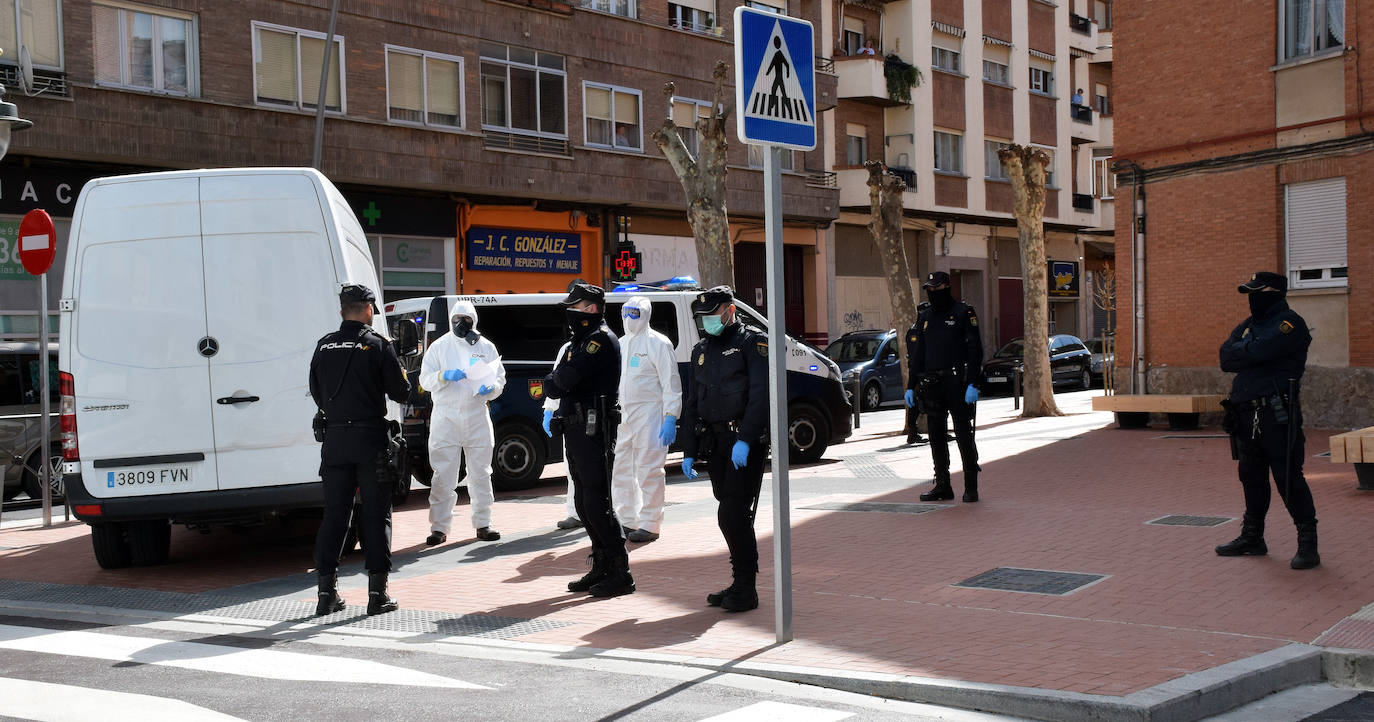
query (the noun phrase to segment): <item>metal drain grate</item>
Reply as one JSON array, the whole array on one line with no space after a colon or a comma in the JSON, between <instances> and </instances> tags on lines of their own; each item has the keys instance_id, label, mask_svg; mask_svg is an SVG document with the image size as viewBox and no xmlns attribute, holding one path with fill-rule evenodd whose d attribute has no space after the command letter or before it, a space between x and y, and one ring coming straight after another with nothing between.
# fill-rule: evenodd
<instances>
[{"instance_id":1,"label":"metal drain grate","mask_svg":"<svg viewBox=\"0 0 1374 722\"><path fill-rule=\"evenodd\" d=\"M1232 517L1200 516L1188 515L1169 515L1148 521L1145 524L1158 525L1179 526L1212 527L1218 526L1234 520Z\"/></svg>"},{"instance_id":2,"label":"metal drain grate","mask_svg":"<svg viewBox=\"0 0 1374 722\"><path fill-rule=\"evenodd\" d=\"M996 568L957 583L952 586L1049 595L1066 595L1106 578L1106 575L1014 568Z\"/></svg>"},{"instance_id":3,"label":"metal drain grate","mask_svg":"<svg viewBox=\"0 0 1374 722\"><path fill-rule=\"evenodd\" d=\"M799 508L801 509L858 512L878 512L912 514L921 514L951 507L947 505L915 503L870 502L828 502Z\"/></svg>"},{"instance_id":4,"label":"metal drain grate","mask_svg":"<svg viewBox=\"0 0 1374 722\"><path fill-rule=\"evenodd\" d=\"M230 618L278 622L306 621L360 629L501 639L513 638L536 632L570 626L569 622L481 615L470 615L403 609L392 613L368 617L363 606L349 606L345 611L324 617L313 617L314 603L281 598L257 600L201 594L104 587L89 587L7 580L0 582L0 600L90 606L203 615Z\"/></svg>"},{"instance_id":5,"label":"metal drain grate","mask_svg":"<svg viewBox=\"0 0 1374 722\"><path fill-rule=\"evenodd\" d=\"M844 459L844 464L856 477L877 478L898 478L896 473L888 466L878 461L875 455L862 455Z\"/></svg>"}]
</instances>

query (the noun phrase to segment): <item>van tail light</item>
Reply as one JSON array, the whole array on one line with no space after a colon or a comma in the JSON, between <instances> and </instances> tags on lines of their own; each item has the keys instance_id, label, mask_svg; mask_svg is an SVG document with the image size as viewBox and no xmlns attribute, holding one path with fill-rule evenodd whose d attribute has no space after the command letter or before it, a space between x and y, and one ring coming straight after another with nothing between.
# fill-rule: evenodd
<instances>
[{"instance_id":1,"label":"van tail light","mask_svg":"<svg viewBox=\"0 0 1374 722\"><path fill-rule=\"evenodd\" d=\"M74 462L79 460L79 454L74 392L74 377L68 372L59 372L60 416L60 427L63 456L64 460Z\"/></svg>"}]
</instances>

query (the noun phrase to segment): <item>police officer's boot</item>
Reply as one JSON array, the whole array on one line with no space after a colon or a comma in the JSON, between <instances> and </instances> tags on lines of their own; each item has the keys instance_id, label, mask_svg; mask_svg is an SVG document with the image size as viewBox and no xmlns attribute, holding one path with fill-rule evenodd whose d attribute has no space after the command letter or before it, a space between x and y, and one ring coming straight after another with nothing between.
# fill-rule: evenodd
<instances>
[{"instance_id":1,"label":"police officer's boot","mask_svg":"<svg viewBox=\"0 0 1374 722\"><path fill-rule=\"evenodd\" d=\"M1290 568L1295 569L1309 569L1320 565L1316 527L1316 522L1297 523L1298 549L1296 555L1290 560Z\"/></svg>"},{"instance_id":2,"label":"police officer's boot","mask_svg":"<svg viewBox=\"0 0 1374 722\"><path fill-rule=\"evenodd\" d=\"M929 492L922 493L919 497L921 501L930 501L951 500L955 497L948 477L937 477L935 484Z\"/></svg>"},{"instance_id":3,"label":"police officer's boot","mask_svg":"<svg viewBox=\"0 0 1374 722\"><path fill-rule=\"evenodd\" d=\"M1215 547L1217 556L1267 555L1267 546L1263 540L1264 524L1264 518L1247 514L1243 518L1240 536L1228 543Z\"/></svg>"},{"instance_id":4,"label":"police officer's boot","mask_svg":"<svg viewBox=\"0 0 1374 722\"><path fill-rule=\"evenodd\" d=\"M608 558L608 568L605 577L594 585L588 590L590 595L594 597L612 597L632 593L636 590L635 584L630 572L628 554L621 550L618 554L614 552L607 552Z\"/></svg>"},{"instance_id":5,"label":"police officer's boot","mask_svg":"<svg viewBox=\"0 0 1374 722\"><path fill-rule=\"evenodd\" d=\"M730 588L726 592L720 603L721 608L730 612L740 612L755 609L759 606L758 596L756 591L754 574L739 574Z\"/></svg>"},{"instance_id":6,"label":"police officer's boot","mask_svg":"<svg viewBox=\"0 0 1374 722\"><path fill-rule=\"evenodd\" d=\"M964 491L962 498L962 502L973 503L979 501L978 490L978 472L976 470L969 472L965 472L965 482Z\"/></svg>"},{"instance_id":7,"label":"police officer's boot","mask_svg":"<svg viewBox=\"0 0 1374 722\"><path fill-rule=\"evenodd\" d=\"M731 585L723 589L718 592L708 593L707 598L708 605L715 607L721 606L724 598L734 589L735 584L733 580Z\"/></svg>"},{"instance_id":8,"label":"police officer's boot","mask_svg":"<svg viewBox=\"0 0 1374 722\"><path fill-rule=\"evenodd\" d=\"M590 556L592 566L589 572L579 579L568 583L567 587L570 592L587 592L597 583L606 577L608 570L607 557L605 552L594 549Z\"/></svg>"},{"instance_id":9,"label":"police officer's boot","mask_svg":"<svg viewBox=\"0 0 1374 722\"><path fill-rule=\"evenodd\" d=\"M326 573L322 572L318 574L318 598L315 616L323 616L344 610L346 605L337 591L337 572Z\"/></svg>"},{"instance_id":10,"label":"police officer's boot","mask_svg":"<svg viewBox=\"0 0 1374 722\"><path fill-rule=\"evenodd\" d=\"M398 602L387 594L388 572L370 572L369 577L369 599L366 613L370 616L396 611L399 607Z\"/></svg>"}]
</instances>

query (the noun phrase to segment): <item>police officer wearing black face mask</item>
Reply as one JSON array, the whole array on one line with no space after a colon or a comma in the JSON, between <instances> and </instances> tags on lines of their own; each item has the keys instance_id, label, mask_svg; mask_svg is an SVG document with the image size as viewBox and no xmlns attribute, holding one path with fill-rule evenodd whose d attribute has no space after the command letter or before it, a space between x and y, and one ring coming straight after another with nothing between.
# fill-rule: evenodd
<instances>
[{"instance_id":1,"label":"police officer wearing black face mask","mask_svg":"<svg viewBox=\"0 0 1374 722\"><path fill-rule=\"evenodd\" d=\"M964 502L978 502L978 454L973 434L973 419L981 381L982 345L976 313L972 307L953 298L948 273L937 271L929 274L923 285L931 306L919 313L917 321L907 332L908 384L905 399L908 409L914 405L918 394L922 410L927 414L927 428L935 469L935 485L929 492L919 495L922 501L950 500L954 497L950 482L947 414L952 417L965 477Z\"/></svg>"},{"instance_id":2,"label":"police officer wearing black face mask","mask_svg":"<svg viewBox=\"0 0 1374 722\"><path fill-rule=\"evenodd\" d=\"M1320 565L1316 530L1317 522L1312 494L1302 472L1305 447L1298 391L1312 337L1304 320L1285 303L1287 279L1279 274L1259 271L1237 289L1248 298L1251 315L1234 330L1220 348L1220 370L1236 373L1228 399L1223 426L1232 439L1233 458L1238 459L1238 475L1243 488L1245 508L1240 537L1215 549L1220 556L1264 555L1268 552L1263 537L1265 519L1270 503L1269 474L1296 525L1298 549L1289 566L1294 569L1307 569Z\"/></svg>"},{"instance_id":3,"label":"police officer wearing black face mask","mask_svg":"<svg viewBox=\"0 0 1374 722\"><path fill-rule=\"evenodd\" d=\"M718 502L718 524L729 550L733 582L728 588L707 595L708 604L736 613L759 607L755 581L758 570L758 551L753 519L761 487L764 463L769 451L768 338L763 332L742 324L737 317L731 288L721 285L698 295L691 307L705 335L692 350L691 380L684 398L683 419L684 474L690 479L697 476L694 466L698 459L707 459L713 493Z\"/></svg>"},{"instance_id":4,"label":"police officer wearing black face mask","mask_svg":"<svg viewBox=\"0 0 1374 722\"><path fill-rule=\"evenodd\" d=\"M337 570L357 489L362 501L361 538L369 580L368 615L395 611L399 605L387 593L388 575L392 567L390 553L392 488L386 473L388 435L385 398L404 404L411 389L391 343L371 327L377 309L373 292L361 285L345 285L340 294L342 324L338 330L319 339L310 365L309 390L323 417L324 435L320 458L324 497L324 517L318 532L315 551L319 590L316 615L323 615L343 610L345 606L337 591Z\"/></svg>"},{"instance_id":5,"label":"police officer wearing black face mask","mask_svg":"<svg viewBox=\"0 0 1374 722\"><path fill-rule=\"evenodd\" d=\"M585 526L592 545L592 569L580 579L567 584L570 592L587 592L596 597L611 597L635 592L635 584L630 572L623 532L613 513L610 495L610 474L618 415L618 390L620 374L620 344L604 323L604 291L601 287L577 282L562 301L571 338L564 355L544 383L545 395L560 402L552 423L562 428L577 512Z\"/></svg>"}]
</instances>

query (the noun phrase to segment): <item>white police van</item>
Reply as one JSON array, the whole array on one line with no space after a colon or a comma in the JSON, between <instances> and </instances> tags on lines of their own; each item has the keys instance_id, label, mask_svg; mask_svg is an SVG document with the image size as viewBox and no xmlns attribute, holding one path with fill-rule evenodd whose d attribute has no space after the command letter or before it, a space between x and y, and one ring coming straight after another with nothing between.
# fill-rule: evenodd
<instances>
[{"instance_id":1,"label":"white police van","mask_svg":"<svg viewBox=\"0 0 1374 722\"><path fill-rule=\"evenodd\" d=\"M61 295L59 370L60 418L67 500L77 518L89 524L96 560L104 568L164 563L169 555L170 525L250 524L295 509L322 507L319 448L310 426L316 408L308 390L308 370L316 339L340 326L338 292L343 283L379 288L364 232L340 192L317 170L298 168L245 168L154 173L94 179L83 187L75 207ZM399 405L391 404L391 418L399 422ZM375 321L379 333L387 333L380 314Z\"/></svg>"},{"instance_id":2,"label":"white police van","mask_svg":"<svg viewBox=\"0 0 1374 722\"><path fill-rule=\"evenodd\" d=\"M548 439L541 429L544 377L551 371L553 358L567 338L564 311L558 304L565 293L461 295L409 299L386 304L383 310L390 325L409 319L421 325L421 351L449 329L452 305L459 300L471 301L478 309L478 330L492 340L502 355L507 374L506 390L489 405L496 437L492 463L494 488L509 491L536 486L546 464L562 458L561 442ZM820 350L789 336L787 347L790 458L801 463L819 460L829 444L841 442L852 434L852 409L841 384L839 367ZM606 322L617 336L622 335L620 307L636 294L652 299L651 327L672 340L685 391L690 381L690 351L703 335L689 309L699 290L690 277L680 277L661 284L623 285L607 293ZM421 355L403 359L412 380L412 399L402 410L411 470L417 480L428 484L431 473L427 455L429 396L417 385ZM741 301L735 301L741 317L748 324L766 330L768 321Z\"/></svg>"}]
</instances>

